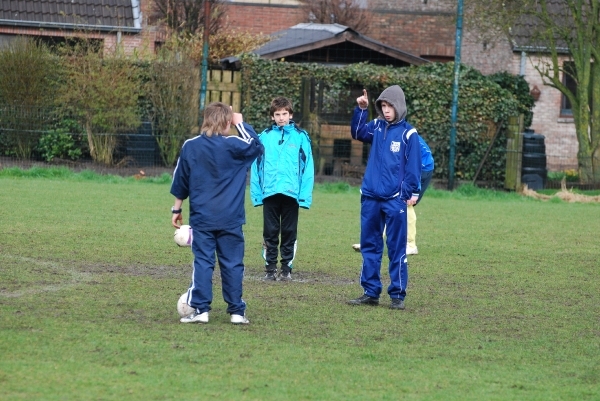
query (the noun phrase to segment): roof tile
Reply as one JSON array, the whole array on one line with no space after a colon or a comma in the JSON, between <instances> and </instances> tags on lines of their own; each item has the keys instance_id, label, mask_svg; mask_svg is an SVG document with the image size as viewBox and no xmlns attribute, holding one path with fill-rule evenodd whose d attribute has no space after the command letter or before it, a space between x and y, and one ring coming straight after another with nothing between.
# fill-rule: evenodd
<instances>
[{"instance_id":1,"label":"roof tile","mask_svg":"<svg viewBox=\"0 0 600 401\"><path fill-rule=\"evenodd\" d=\"M46 23L50 24L55 23L72 26L83 24L107 27L113 29L134 27L132 7L132 0L2 0L0 4L0 19L12 20L16 22L22 21L24 25L36 23L42 26Z\"/></svg>"}]
</instances>

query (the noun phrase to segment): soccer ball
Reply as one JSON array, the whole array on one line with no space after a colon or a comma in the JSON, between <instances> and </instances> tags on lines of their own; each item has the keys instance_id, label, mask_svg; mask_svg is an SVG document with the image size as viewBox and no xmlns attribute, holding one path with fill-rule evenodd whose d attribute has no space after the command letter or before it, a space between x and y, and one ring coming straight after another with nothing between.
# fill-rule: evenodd
<instances>
[{"instance_id":1,"label":"soccer ball","mask_svg":"<svg viewBox=\"0 0 600 401\"><path fill-rule=\"evenodd\" d=\"M190 225L182 225L179 229L175 230L174 236L174 240L177 245L181 247L190 247L192 243L193 239L193 231Z\"/></svg>"},{"instance_id":2,"label":"soccer ball","mask_svg":"<svg viewBox=\"0 0 600 401\"><path fill-rule=\"evenodd\" d=\"M189 315L194 312L195 308L192 307L186 303L188 294L189 293L185 292L181 296L178 301L177 306L177 311L181 318Z\"/></svg>"}]
</instances>

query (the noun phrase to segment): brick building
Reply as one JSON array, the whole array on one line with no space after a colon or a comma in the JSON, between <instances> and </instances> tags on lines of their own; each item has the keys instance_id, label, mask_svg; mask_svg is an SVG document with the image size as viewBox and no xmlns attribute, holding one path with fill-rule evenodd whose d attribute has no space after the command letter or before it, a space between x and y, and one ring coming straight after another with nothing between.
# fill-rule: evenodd
<instances>
[{"instance_id":1,"label":"brick building","mask_svg":"<svg viewBox=\"0 0 600 401\"><path fill-rule=\"evenodd\" d=\"M131 54L133 50L154 52L157 41L161 41L164 36L159 29L148 24L148 17L151 13L151 3L146 0L15 0L0 2L0 46L9 42L19 35L33 36L47 42L56 43L67 37L82 35L102 42L105 51L110 51L118 44L122 45L127 54Z\"/></svg>"},{"instance_id":2,"label":"brick building","mask_svg":"<svg viewBox=\"0 0 600 401\"><path fill-rule=\"evenodd\" d=\"M164 34L153 20L151 0L14 0L0 2L0 46L18 35L31 35L42 38L59 38L77 35L83 30L91 37L101 40L106 52L120 42L128 53L134 50L154 52L157 44L164 40ZM500 34L492 41L483 41L465 27L462 39L461 62L477 69L486 74L502 71L523 75L532 89L536 86L542 92L535 105L532 129L546 137L546 149L549 170L563 170L577 167L577 141L572 117L565 112L563 95L555 89L545 86L535 68L540 59L538 55L530 55L524 42L511 42ZM371 13L371 23L367 33L372 38L385 44L430 61L453 61L455 52L455 5L443 0L359 0ZM225 2L226 7L225 20L228 27L248 32L269 34L289 28L300 23L312 22L297 0L230 0Z\"/></svg>"},{"instance_id":3,"label":"brick building","mask_svg":"<svg viewBox=\"0 0 600 401\"><path fill-rule=\"evenodd\" d=\"M541 60L539 56L521 51L527 47L517 41L511 44L505 36L499 34L495 40L483 40L465 26L461 46L461 62L477 69L485 75L503 71L524 76L532 89L536 87L542 92L535 104L532 130L545 136L548 169L553 171L577 168L577 153L578 145L572 117L564 113L563 96L559 91L543 84L534 66ZM430 61L453 61L455 54L455 28L456 12L455 5L439 0L362 0L371 13L371 26L368 31L369 37ZM233 27L255 33L269 34L309 20L296 0L231 0L228 4L227 21Z\"/></svg>"}]
</instances>

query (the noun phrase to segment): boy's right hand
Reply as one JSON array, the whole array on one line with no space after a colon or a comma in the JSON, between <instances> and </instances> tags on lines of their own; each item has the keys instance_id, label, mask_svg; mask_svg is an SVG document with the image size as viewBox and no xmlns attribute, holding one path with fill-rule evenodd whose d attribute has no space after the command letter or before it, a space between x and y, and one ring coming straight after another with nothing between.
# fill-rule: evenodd
<instances>
[{"instance_id":1,"label":"boy's right hand","mask_svg":"<svg viewBox=\"0 0 600 401\"><path fill-rule=\"evenodd\" d=\"M241 113L235 113L234 111L232 121L232 125L234 125L234 126L242 122L243 122L243 117Z\"/></svg>"},{"instance_id":2,"label":"boy's right hand","mask_svg":"<svg viewBox=\"0 0 600 401\"><path fill-rule=\"evenodd\" d=\"M359 107L362 109L367 109L368 107L368 98L366 89L363 89L363 95L359 97L356 99Z\"/></svg>"}]
</instances>

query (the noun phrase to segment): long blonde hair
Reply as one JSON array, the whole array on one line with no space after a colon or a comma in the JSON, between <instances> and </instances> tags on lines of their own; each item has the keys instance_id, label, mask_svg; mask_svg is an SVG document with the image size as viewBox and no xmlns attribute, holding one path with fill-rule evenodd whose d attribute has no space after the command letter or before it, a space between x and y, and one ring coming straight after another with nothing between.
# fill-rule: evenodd
<instances>
[{"instance_id":1,"label":"long blonde hair","mask_svg":"<svg viewBox=\"0 0 600 401\"><path fill-rule=\"evenodd\" d=\"M204 118L201 129L202 133L209 137L215 134L223 134L228 124L232 122L233 116L233 112L229 106L221 102L212 102L205 107L204 114Z\"/></svg>"}]
</instances>

